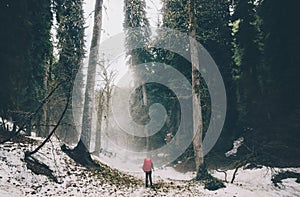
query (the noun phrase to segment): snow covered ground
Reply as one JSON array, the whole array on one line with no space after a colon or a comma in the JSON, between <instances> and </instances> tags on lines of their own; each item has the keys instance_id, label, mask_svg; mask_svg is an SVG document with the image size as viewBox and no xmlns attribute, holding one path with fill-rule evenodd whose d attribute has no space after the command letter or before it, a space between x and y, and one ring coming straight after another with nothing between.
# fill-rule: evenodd
<instances>
[{"instance_id":1,"label":"snow covered ground","mask_svg":"<svg viewBox=\"0 0 300 197\"><path fill-rule=\"evenodd\" d=\"M257 196L300 196L300 185L293 179L287 179L283 180L279 188L274 186L271 181L271 178L274 173L283 170L288 170L296 172L300 172L300 168L288 169L271 169L264 167L257 169L240 169L237 174L233 184L225 183L226 188L220 189L216 191L209 191L204 189L204 185L192 180L195 175L192 171L185 174L175 171L172 167L168 167L157 169L153 172L153 180L157 186L156 190L144 188L144 176L143 172L132 173L133 176L123 174L116 171L104 170L104 172L98 173L87 170L74 162L65 154L60 151L59 141L52 139L52 142L48 142L41 152L34 155L38 159L49 165L61 183L56 183L42 175L37 175L27 169L26 164L23 160L25 150L29 150L37 145L32 145L10 142L0 145L0 197L23 196ZM217 177L224 180L224 173L220 172L212 172L213 176ZM227 170L227 181L231 180L234 170Z\"/></svg>"}]
</instances>

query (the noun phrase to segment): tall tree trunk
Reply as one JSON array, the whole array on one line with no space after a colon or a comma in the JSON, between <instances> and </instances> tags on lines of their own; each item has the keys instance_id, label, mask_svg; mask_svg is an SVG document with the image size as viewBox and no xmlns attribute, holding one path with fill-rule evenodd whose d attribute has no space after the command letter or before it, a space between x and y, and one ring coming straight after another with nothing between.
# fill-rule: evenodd
<instances>
[{"instance_id":1,"label":"tall tree trunk","mask_svg":"<svg viewBox=\"0 0 300 197\"><path fill-rule=\"evenodd\" d=\"M44 137L48 136L49 132L49 127L47 126L48 122L47 123L48 117L48 101L47 103L43 105L42 110L42 122L41 120L43 127L41 128L42 130L42 136ZM44 96L47 95L48 91L48 73L49 75L48 69L46 66L44 69L45 74L43 80L43 86L45 87L43 87L46 93L45 92Z\"/></svg>"},{"instance_id":2,"label":"tall tree trunk","mask_svg":"<svg viewBox=\"0 0 300 197\"><path fill-rule=\"evenodd\" d=\"M199 57L196 38L195 16L195 12L194 7L195 3L194 0L189 0L189 9L190 19L189 23L190 39L190 48L192 68L192 95L193 117L193 134L194 132L193 145L195 158L196 170L198 175L199 171L199 167L204 163L204 159L202 145L202 135L203 131L202 116L201 102L200 93L200 82L199 61Z\"/></svg>"},{"instance_id":3,"label":"tall tree trunk","mask_svg":"<svg viewBox=\"0 0 300 197\"><path fill-rule=\"evenodd\" d=\"M51 109L49 101L45 104L46 109L45 116L46 114L45 121L45 133L48 135L50 132L50 111ZM46 76L48 76L44 78L45 81L44 82L46 85L47 95L48 93L48 89L50 85L51 76L52 72L51 74L51 68L50 68L53 64L52 57L50 63L49 71L46 71Z\"/></svg>"},{"instance_id":4,"label":"tall tree trunk","mask_svg":"<svg viewBox=\"0 0 300 197\"><path fill-rule=\"evenodd\" d=\"M83 109L84 101L84 96L85 85L84 81L85 79L83 71L84 69L82 65L81 65L77 72L76 79L74 83L72 99L73 105L74 103L76 107L73 107L72 110L73 114L77 114L73 117L75 124L77 133L76 134L74 138L76 141L77 143L78 139L78 136L81 134L82 130Z\"/></svg>"},{"instance_id":5,"label":"tall tree trunk","mask_svg":"<svg viewBox=\"0 0 300 197\"><path fill-rule=\"evenodd\" d=\"M142 103L144 104L142 104L145 108L148 104L148 102L146 89L145 85L142 81L143 85L142 86ZM146 135L146 145L145 143L146 147L146 150L149 151L149 139L148 134L149 136L148 132L148 128L146 127L144 127L144 132Z\"/></svg>"},{"instance_id":6,"label":"tall tree trunk","mask_svg":"<svg viewBox=\"0 0 300 197\"><path fill-rule=\"evenodd\" d=\"M94 21L93 34L90 48L88 65L87 82L85 92L85 97L83 113L82 126L82 130L80 139L89 151L90 145L91 135L95 120L95 97L94 92L95 82L96 68L99 55L99 49L101 32L102 22L102 8L103 0L96 0L95 7Z\"/></svg>"}]
</instances>

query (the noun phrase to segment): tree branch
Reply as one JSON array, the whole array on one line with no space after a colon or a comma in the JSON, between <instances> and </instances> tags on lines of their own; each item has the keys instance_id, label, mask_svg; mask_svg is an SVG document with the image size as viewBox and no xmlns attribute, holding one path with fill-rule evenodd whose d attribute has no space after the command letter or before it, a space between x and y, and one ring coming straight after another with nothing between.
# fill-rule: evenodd
<instances>
[{"instance_id":1,"label":"tree branch","mask_svg":"<svg viewBox=\"0 0 300 197\"><path fill-rule=\"evenodd\" d=\"M69 94L67 101L67 102L63 111L61 115L59 120L58 121L56 125L52 130L48 136L42 143L41 145L40 145L34 150L30 152L27 152L25 156L26 157L28 157L36 153L37 152L44 146L54 133L60 124L68 108L69 103L70 99L70 95Z\"/></svg>"}]
</instances>

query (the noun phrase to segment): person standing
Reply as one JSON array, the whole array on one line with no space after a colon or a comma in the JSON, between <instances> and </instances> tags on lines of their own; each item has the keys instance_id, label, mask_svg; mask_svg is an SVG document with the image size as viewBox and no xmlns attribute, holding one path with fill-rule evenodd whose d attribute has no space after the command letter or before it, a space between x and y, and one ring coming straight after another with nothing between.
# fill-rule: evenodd
<instances>
[{"instance_id":1,"label":"person standing","mask_svg":"<svg viewBox=\"0 0 300 197\"><path fill-rule=\"evenodd\" d=\"M142 168L145 173L146 177L146 181L145 183L147 188L148 186L148 178L150 182L150 186L151 188L153 187L152 182L152 174L153 164L151 159L149 158L145 158L144 161L143 168Z\"/></svg>"}]
</instances>

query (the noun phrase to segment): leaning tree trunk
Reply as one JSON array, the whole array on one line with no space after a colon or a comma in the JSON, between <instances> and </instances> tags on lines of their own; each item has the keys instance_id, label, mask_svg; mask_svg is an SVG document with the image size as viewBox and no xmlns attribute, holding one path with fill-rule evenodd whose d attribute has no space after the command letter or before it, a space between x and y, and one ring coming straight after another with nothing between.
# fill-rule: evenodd
<instances>
[{"instance_id":1,"label":"leaning tree trunk","mask_svg":"<svg viewBox=\"0 0 300 197\"><path fill-rule=\"evenodd\" d=\"M193 131L194 135L193 140L193 145L194 151L197 176L200 171L199 172L199 167L204 164L204 159L202 145L202 132L203 134L202 115L201 102L200 93L200 82L199 61L199 57L196 38L195 16L194 7L195 3L194 0L189 0L189 7L190 19L189 23L190 31L190 48L192 68L192 95L193 117Z\"/></svg>"},{"instance_id":2,"label":"leaning tree trunk","mask_svg":"<svg viewBox=\"0 0 300 197\"><path fill-rule=\"evenodd\" d=\"M95 120L95 92L94 94L95 82L96 68L99 55L99 49L101 32L102 20L102 8L103 0L96 0L95 7L93 34L90 48L88 65L87 82L86 81L85 97L82 124L82 130L80 140L89 151L90 147L91 135Z\"/></svg>"}]
</instances>

